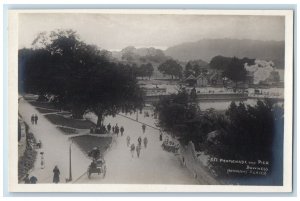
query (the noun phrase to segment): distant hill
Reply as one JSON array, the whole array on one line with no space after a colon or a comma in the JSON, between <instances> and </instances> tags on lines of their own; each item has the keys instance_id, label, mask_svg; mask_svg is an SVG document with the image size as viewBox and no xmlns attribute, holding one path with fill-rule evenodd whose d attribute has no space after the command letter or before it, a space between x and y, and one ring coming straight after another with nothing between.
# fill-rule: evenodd
<instances>
[{"instance_id":1,"label":"distant hill","mask_svg":"<svg viewBox=\"0 0 300 201\"><path fill-rule=\"evenodd\" d=\"M241 58L245 57L266 60L272 60L274 63L276 68L283 69L284 67L284 49L285 45L284 41L268 41L250 40L246 39L242 40L234 39L205 39L195 42L185 43L170 47L164 51L165 55L173 57L175 59L186 62L190 60L196 60L201 59L208 62L214 57L218 55L229 57L235 56Z\"/></svg>"}]
</instances>

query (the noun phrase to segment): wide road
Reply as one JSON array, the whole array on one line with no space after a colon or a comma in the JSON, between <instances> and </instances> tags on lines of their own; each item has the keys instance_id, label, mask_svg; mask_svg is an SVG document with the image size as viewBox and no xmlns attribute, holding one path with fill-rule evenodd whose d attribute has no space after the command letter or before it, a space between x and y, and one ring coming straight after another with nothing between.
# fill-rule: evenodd
<instances>
[{"instance_id":1,"label":"wide road","mask_svg":"<svg viewBox=\"0 0 300 201\"><path fill-rule=\"evenodd\" d=\"M118 114L116 117L106 117L105 124L111 123L112 126L118 123L118 126L124 126L125 132L123 136L117 137L111 148L104 154L107 166L107 171L105 179L101 175L93 174L89 180L86 173L87 168L91 161L79 148L76 144L72 144L72 167L73 179L72 183L79 183L86 184L93 183L116 184L199 184L193 177L191 173L184 167L180 163L174 154L162 150L159 138L159 130L147 126L145 134L142 131L142 124L136 121L132 120ZM19 103L19 112L22 116L24 120L29 126L31 131L37 139L42 141L42 149L38 150L38 156L33 168L30 172L30 176L35 175L38 179L38 183L52 183L54 166L57 165L61 172L60 177L61 183L65 183L69 175L69 147L70 145L69 136L64 134L59 130L37 110L33 106L22 98ZM132 157L126 143L126 136L131 137L131 143L137 144L137 140L139 136L148 138L148 148L142 147L140 158L138 158L136 154ZM144 122L150 125L154 126L154 119L149 117L145 118L139 114L139 121ZM37 114L39 118L37 125L32 125L30 120L31 114ZM44 152L44 157L45 167L41 169L41 157L40 152ZM93 115L91 120L96 121ZM131 118L137 117L132 114Z\"/></svg>"},{"instance_id":2,"label":"wide road","mask_svg":"<svg viewBox=\"0 0 300 201\"><path fill-rule=\"evenodd\" d=\"M185 167L182 166L176 156L172 153L162 150L160 141L159 140L159 130L147 126L145 134L142 131L142 124L119 115L118 114L115 118L109 117L105 119L105 124L111 123L111 125L115 125L117 122L119 127L122 126L125 128L125 132L123 136L117 137L110 150L104 155L107 166L107 172L105 178L96 174L92 174L91 179L88 179L86 175L83 176L76 181L76 183L94 183L117 184L199 184ZM148 141L147 149L143 145L139 159L135 153L134 157L131 156L130 150L126 143L126 138L128 135L131 139L131 143L137 144L137 140L140 135L142 138L147 137ZM145 118L140 115L138 119L142 122L147 122L148 119L150 125L153 119L149 117ZM135 114L130 117L135 118ZM97 119L91 118L95 121Z\"/></svg>"}]
</instances>

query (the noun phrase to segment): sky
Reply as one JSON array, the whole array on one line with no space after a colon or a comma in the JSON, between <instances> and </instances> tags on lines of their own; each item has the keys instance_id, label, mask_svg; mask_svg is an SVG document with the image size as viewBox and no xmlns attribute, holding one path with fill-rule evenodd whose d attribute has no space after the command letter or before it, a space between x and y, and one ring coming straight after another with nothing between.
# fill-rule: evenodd
<instances>
[{"instance_id":1,"label":"sky","mask_svg":"<svg viewBox=\"0 0 300 201\"><path fill-rule=\"evenodd\" d=\"M193 15L142 14L113 14L61 13L50 14L48 13L23 13L19 15L19 48L30 48L32 42L39 33L46 31L48 32L57 29L74 29L85 43L97 45L100 49L112 50L120 50L128 46L143 47L154 47L163 49L186 42L194 42L203 39L225 38L240 39L267 40L274 40L279 41L284 40L284 17L276 16L249 16Z\"/></svg>"}]
</instances>

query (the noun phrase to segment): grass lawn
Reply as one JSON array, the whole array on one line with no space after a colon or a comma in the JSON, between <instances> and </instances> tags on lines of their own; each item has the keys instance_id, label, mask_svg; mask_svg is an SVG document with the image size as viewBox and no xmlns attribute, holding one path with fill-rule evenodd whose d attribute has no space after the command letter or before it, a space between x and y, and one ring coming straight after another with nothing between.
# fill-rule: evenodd
<instances>
[{"instance_id":1,"label":"grass lawn","mask_svg":"<svg viewBox=\"0 0 300 201\"><path fill-rule=\"evenodd\" d=\"M59 112L59 110L53 110L41 108L35 108L41 113L46 113Z\"/></svg>"},{"instance_id":2,"label":"grass lawn","mask_svg":"<svg viewBox=\"0 0 300 201\"><path fill-rule=\"evenodd\" d=\"M112 140L112 138L110 137L97 137L86 135L85 136L81 136L75 137L72 138L74 143L76 143L85 154L89 154L87 153L92 150L94 147L99 146L100 148L100 153L104 153L109 146Z\"/></svg>"},{"instance_id":3,"label":"grass lawn","mask_svg":"<svg viewBox=\"0 0 300 201\"><path fill-rule=\"evenodd\" d=\"M76 129L72 128L60 127L56 127L63 132L63 133L67 135L74 134L78 134L78 131Z\"/></svg>"},{"instance_id":4,"label":"grass lawn","mask_svg":"<svg viewBox=\"0 0 300 201\"><path fill-rule=\"evenodd\" d=\"M36 107L40 107L46 109L56 109L58 108L54 108L56 107L50 103L46 102L42 102L30 101L29 103L34 106Z\"/></svg>"},{"instance_id":5,"label":"grass lawn","mask_svg":"<svg viewBox=\"0 0 300 201\"><path fill-rule=\"evenodd\" d=\"M49 114L44 116L55 125L70 127L80 129L89 129L93 126L95 126L96 125L92 122L87 120L83 120L73 119L66 118L62 116L54 114Z\"/></svg>"}]
</instances>

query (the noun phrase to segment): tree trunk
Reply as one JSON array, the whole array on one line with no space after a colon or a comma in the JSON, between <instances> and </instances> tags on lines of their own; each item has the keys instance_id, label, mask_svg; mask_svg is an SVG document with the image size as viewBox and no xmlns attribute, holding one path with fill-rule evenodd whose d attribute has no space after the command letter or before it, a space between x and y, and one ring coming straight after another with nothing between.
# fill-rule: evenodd
<instances>
[{"instance_id":1,"label":"tree trunk","mask_svg":"<svg viewBox=\"0 0 300 201\"><path fill-rule=\"evenodd\" d=\"M99 114L96 114L98 118L97 121L97 126L101 126L103 123L104 117L102 113L97 113Z\"/></svg>"}]
</instances>

